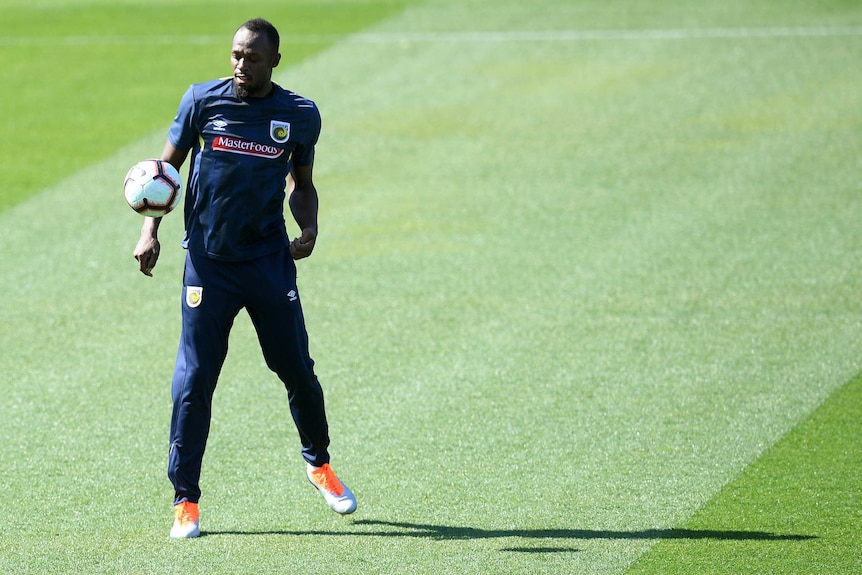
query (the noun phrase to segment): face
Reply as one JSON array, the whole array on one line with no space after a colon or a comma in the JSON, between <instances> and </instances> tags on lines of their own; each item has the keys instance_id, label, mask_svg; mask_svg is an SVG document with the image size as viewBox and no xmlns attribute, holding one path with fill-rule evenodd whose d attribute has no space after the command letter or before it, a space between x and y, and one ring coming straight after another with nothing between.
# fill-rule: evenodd
<instances>
[{"instance_id":1,"label":"face","mask_svg":"<svg viewBox=\"0 0 862 575\"><path fill-rule=\"evenodd\" d=\"M267 96L271 89L271 83L272 69L277 66L280 59L280 54L274 52L265 35L252 32L242 27L234 36L231 55L231 61L234 77L234 84L237 94L243 98L257 98Z\"/></svg>"}]
</instances>

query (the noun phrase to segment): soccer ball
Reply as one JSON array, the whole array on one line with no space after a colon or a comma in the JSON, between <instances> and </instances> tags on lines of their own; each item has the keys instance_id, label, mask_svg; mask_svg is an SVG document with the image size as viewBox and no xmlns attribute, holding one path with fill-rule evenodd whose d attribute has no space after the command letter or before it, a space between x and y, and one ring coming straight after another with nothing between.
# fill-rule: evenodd
<instances>
[{"instance_id":1,"label":"soccer ball","mask_svg":"<svg viewBox=\"0 0 862 575\"><path fill-rule=\"evenodd\" d=\"M124 197L132 209L143 216L158 217L164 216L177 206L181 197L181 179L177 170L169 163L161 160L149 159L137 163L127 172L124 183Z\"/></svg>"}]
</instances>

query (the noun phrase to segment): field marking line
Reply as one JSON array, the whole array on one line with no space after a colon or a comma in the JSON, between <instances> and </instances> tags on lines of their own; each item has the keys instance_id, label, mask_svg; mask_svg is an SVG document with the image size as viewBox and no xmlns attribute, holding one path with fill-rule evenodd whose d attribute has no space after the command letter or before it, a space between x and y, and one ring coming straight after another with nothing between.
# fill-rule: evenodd
<instances>
[{"instance_id":1,"label":"field marking line","mask_svg":"<svg viewBox=\"0 0 862 575\"><path fill-rule=\"evenodd\" d=\"M282 44L300 44L329 43L341 40L361 44L382 44L455 42L470 43L541 42L595 41L602 40L675 40L763 38L834 37L862 36L862 26L812 26L808 27L769 27L715 28L616 30L558 30L427 32L362 32L346 36L321 34L286 34L281 39ZM99 36L77 35L73 36L10 36L0 37L0 47L128 45L165 45L169 44L192 45L207 45L224 43L224 35L155 35Z\"/></svg>"}]
</instances>

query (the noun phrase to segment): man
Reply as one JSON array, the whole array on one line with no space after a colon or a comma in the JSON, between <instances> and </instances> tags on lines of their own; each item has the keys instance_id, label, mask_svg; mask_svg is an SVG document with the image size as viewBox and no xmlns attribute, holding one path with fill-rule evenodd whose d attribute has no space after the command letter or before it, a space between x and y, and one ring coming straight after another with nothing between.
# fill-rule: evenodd
<instances>
[{"instance_id":1,"label":"man","mask_svg":"<svg viewBox=\"0 0 862 575\"><path fill-rule=\"evenodd\" d=\"M297 286L294 260L311 255L318 235L318 196L312 177L314 151L321 127L319 111L313 102L272 83L272 71L280 61L278 32L267 20L256 19L244 23L234 34L231 57L233 77L190 86L182 98L160 159L180 168L191 151L191 164L185 200L185 235L182 246L187 249L183 283L182 330L172 386L173 410L171 423L168 474L175 490L175 519L170 537L181 538L199 536L199 477L210 424L212 396L227 352L229 331L238 312L245 307L255 327L266 363L284 383L307 465L307 476L333 510L344 515L354 512L357 500L329 466L329 440L323 393L313 369ZM158 218L146 218L134 254L142 273L150 277L159 257ZM288 180L292 187L288 201L292 216L302 232L291 241L285 229L284 202Z\"/></svg>"}]
</instances>

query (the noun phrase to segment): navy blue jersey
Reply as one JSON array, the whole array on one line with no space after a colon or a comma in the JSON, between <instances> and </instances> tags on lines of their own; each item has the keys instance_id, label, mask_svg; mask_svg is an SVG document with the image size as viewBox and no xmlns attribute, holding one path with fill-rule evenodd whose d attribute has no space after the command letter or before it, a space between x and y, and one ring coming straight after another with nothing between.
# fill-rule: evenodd
<instances>
[{"instance_id":1,"label":"navy blue jersey","mask_svg":"<svg viewBox=\"0 0 862 575\"><path fill-rule=\"evenodd\" d=\"M180 102L177 115L168 133L169 142L179 150L191 150L191 165L185 200L185 237L183 247L212 258L228 261L244 261L274 252L289 244L284 217L286 179L292 165L307 166L313 164L314 150L321 128L320 114L314 102L275 85L272 93L264 98L241 99L235 94L232 78L191 85Z\"/></svg>"}]
</instances>

